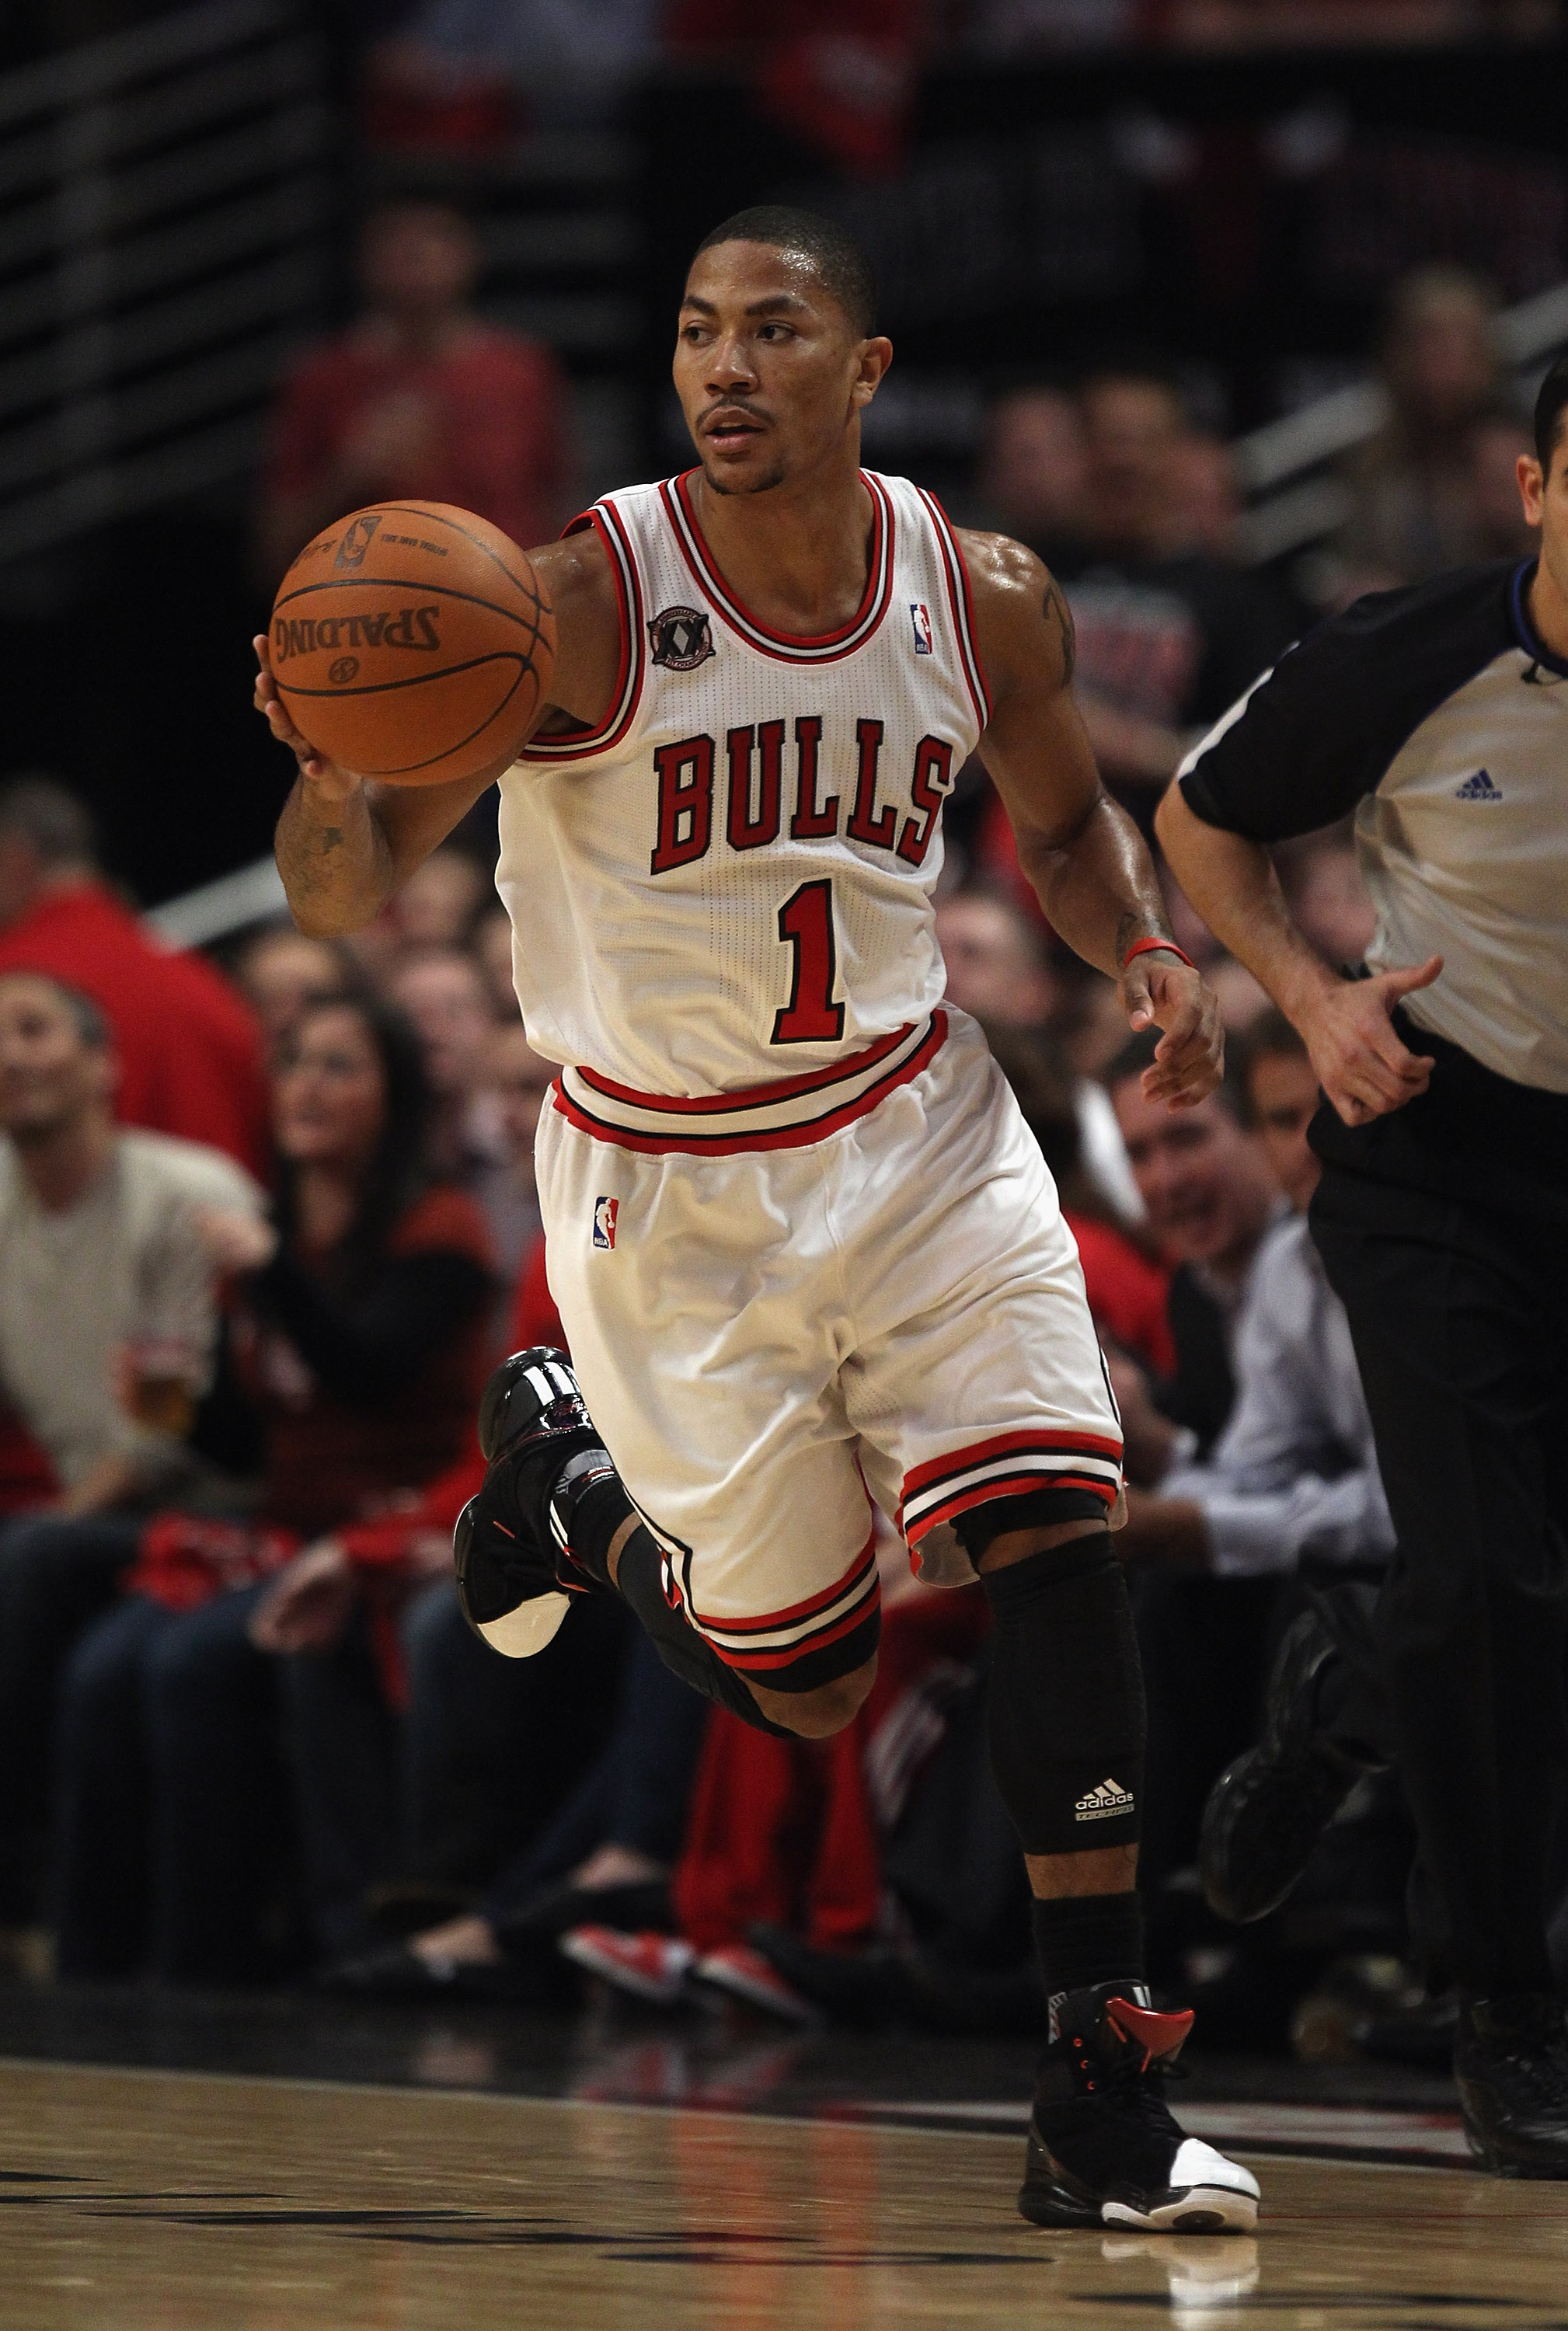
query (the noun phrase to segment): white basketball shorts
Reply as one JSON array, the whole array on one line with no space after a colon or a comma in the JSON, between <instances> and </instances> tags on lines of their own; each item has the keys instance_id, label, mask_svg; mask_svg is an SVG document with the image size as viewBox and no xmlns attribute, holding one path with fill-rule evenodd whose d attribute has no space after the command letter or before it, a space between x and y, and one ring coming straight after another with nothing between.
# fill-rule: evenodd
<instances>
[{"instance_id":1,"label":"white basketball shorts","mask_svg":"<svg viewBox=\"0 0 1568 2331\"><path fill-rule=\"evenodd\" d=\"M667 1592L728 1665L773 1688L803 1689L859 1663L873 1646L879 1600L870 1500L894 1519L922 1579L955 1586L975 1576L952 1524L982 1501L1057 1486L1088 1491L1119 1518L1121 1434L1070 1234L1041 1155L974 1022L949 1005L830 1072L697 1102L636 1094L579 1068L564 1070L540 1124L536 1157L551 1282L586 1402L635 1503L664 1553Z\"/></svg>"}]
</instances>

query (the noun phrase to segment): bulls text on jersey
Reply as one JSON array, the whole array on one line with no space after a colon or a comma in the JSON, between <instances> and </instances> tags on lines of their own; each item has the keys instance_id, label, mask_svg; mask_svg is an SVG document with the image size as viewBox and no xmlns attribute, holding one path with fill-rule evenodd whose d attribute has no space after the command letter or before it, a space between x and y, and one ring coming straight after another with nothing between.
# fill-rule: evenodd
<instances>
[{"instance_id":1,"label":"bulls text on jersey","mask_svg":"<svg viewBox=\"0 0 1568 2331\"><path fill-rule=\"evenodd\" d=\"M691 864L706 856L715 839L715 787L724 785L724 833L732 850L745 852L774 843L786 831L790 841L821 840L844 833L851 841L897 855L916 869L923 865L953 780L954 746L929 734L919 738L905 782L881 799L884 721L862 718L853 721L856 781L849 808L839 793L823 794L821 774L823 716L809 713L787 722L778 718L727 728L721 755L713 735L698 734L657 747L651 759L656 780L656 834L650 855L650 871L656 875Z\"/></svg>"}]
</instances>

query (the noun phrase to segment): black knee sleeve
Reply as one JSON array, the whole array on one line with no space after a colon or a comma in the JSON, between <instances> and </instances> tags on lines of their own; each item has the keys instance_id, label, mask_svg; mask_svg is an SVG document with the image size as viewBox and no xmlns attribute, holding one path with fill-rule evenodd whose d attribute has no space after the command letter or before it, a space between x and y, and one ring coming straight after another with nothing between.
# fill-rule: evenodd
<instances>
[{"instance_id":1,"label":"black knee sleeve","mask_svg":"<svg viewBox=\"0 0 1568 2331\"><path fill-rule=\"evenodd\" d=\"M1022 1529L1050 1527L1079 1520L1103 1521L1106 1512L1105 1498L1092 1492L1048 1485L1012 1497L988 1499L955 1518L953 1527L966 1554L978 1571L980 1559L996 1537Z\"/></svg>"},{"instance_id":2,"label":"black knee sleeve","mask_svg":"<svg viewBox=\"0 0 1568 2331\"><path fill-rule=\"evenodd\" d=\"M756 1729L781 1738L793 1739L798 1736L765 1717L742 1677L728 1668L678 1608L672 1608L664 1593L660 1549L646 1527L639 1527L628 1539L620 1555L617 1574L618 1591L632 1609L665 1665L689 1688Z\"/></svg>"},{"instance_id":3,"label":"black knee sleeve","mask_svg":"<svg viewBox=\"0 0 1568 2331\"><path fill-rule=\"evenodd\" d=\"M1146 1714L1141 1669L1124 1575L1105 1536L1095 1535L984 1575L983 1582L996 1621L996 1648L988 1708L991 1755L997 1785L1028 1854L1051 1855L1137 1842L1143 1786Z\"/></svg>"}]
</instances>

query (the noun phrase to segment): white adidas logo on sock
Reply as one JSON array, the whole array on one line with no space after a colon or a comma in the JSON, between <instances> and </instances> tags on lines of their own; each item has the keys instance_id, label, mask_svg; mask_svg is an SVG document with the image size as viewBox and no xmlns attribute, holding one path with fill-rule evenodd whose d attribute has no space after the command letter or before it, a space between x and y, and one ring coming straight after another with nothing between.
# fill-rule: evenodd
<instances>
[{"instance_id":1,"label":"white adidas logo on sock","mask_svg":"<svg viewBox=\"0 0 1568 2331\"><path fill-rule=\"evenodd\" d=\"M1077 1803L1075 1819L1079 1822L1091 1821L1134 1810L1135 1795L1109 1777Z\"/></svg>"}]
</instances>

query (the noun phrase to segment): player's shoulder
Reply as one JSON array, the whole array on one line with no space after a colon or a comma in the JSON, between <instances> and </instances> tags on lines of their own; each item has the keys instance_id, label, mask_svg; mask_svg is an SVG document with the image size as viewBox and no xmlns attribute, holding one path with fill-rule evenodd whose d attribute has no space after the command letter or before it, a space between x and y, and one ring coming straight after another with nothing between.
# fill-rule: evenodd
<instances>
[{"instance_id":1,"label":"player's shoulder","mask_svg":"<svg viewBox=\"0 0 1568 2331\"><path fill-rule=\"evenodd\" d=\"M528 558L559 619L568 610L575 618L602 613L613 621L619 619L616 571L599 528L594 524L592 513L584 513L554 542L529 550Z\"/></svg>"},{"instance_id":2,"label":"player's shoulder","mask_svg":"<svg viewBox=\"0 0 1568 2331\"><path fill-rule=\"evenodd\" d=\"M1050 576L1043 559L1021 541L996 531L963 527L954 528L978 607L983 597L997 605L1028 603L1036 609Z\"/></svg>"},{"instance_id":3,"label":"player's shoulder","mask_svg":"<svg viewBox=\"0 0 1568 2331\"><path fill-rule=\"evenodd\" d=\"M1031 689L1070 685L1076 653L1073 619L1065 596L1041 557L1020 541L999 532L966 528L955 530L968 576L974 606L976 640L985 668L1003 692L1012 683Z\"/></svg>"}]
</instances>

